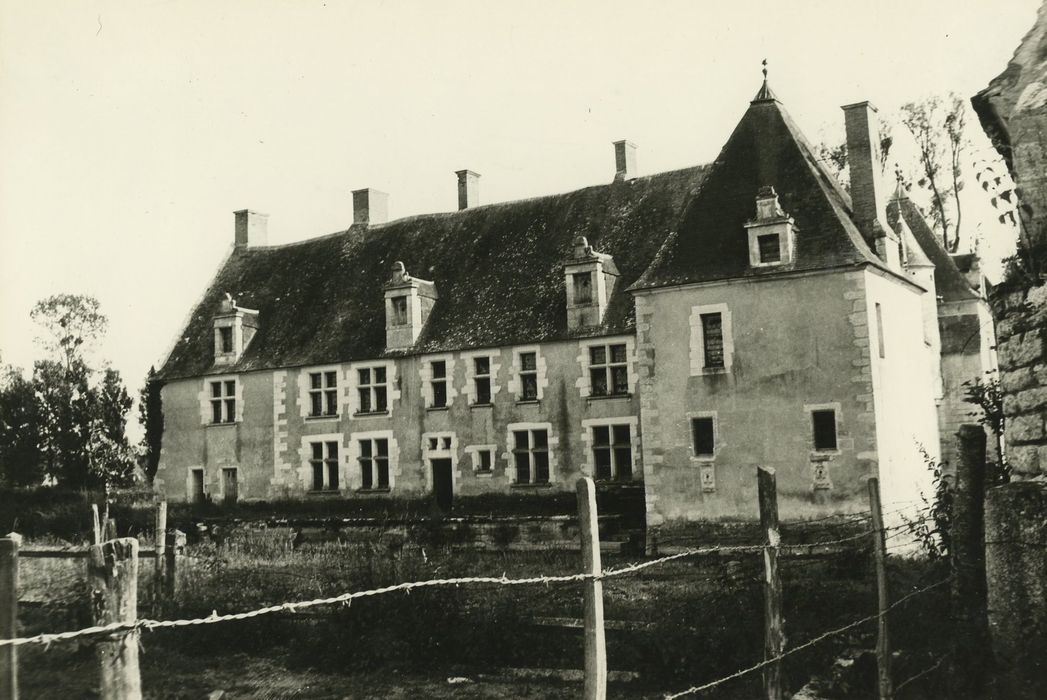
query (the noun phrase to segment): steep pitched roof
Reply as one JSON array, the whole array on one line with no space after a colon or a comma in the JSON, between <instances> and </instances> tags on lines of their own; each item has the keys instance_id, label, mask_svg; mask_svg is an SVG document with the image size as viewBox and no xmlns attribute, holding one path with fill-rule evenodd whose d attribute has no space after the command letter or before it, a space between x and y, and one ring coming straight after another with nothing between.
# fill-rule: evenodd
<instances>
[{"instance_id":1,"label":"steep pitched roof","mask_svg":"<svg viewBox=\"0 0 1047 700\"><path fill-rule=\"evenodd\" d=\"M342 232L289 245L238 250L223 264L160 371L161 378L196 376L231 370L213 367L212 318L226 291L244 306L259 310L259 330L234 371L321 364L385 356L384 286L394 261L403 260L409 273L435 282L440 297L412 353L447 351L472 347L490 347L571 337L566 325L566 303L562 264L570 254L575 236L585 236L596 250L613 256L621 275L600 328L585 331L586 336L630 331L634 327L633 306L625 290L644 270L703 181L707 167L701 166L584 189L560 195L479 207L453 213L417 216Z\"/></svg>"},{"instance_id":2,"label":"steep pitched roof","mask_svg":"<svg viewBox=\"0 0 1047 700\"><path fill-rule=\"evenodd\" d=\"M916 242L935 267L934 276L936 294L946 301L960 301L978 299L979 295L973 290L964 274L960 271L955 262L942 246L937 236L927 223L925 216L918 206L903 194L899 193L888 203L887 210L888 222L897 229L896 223L900 214Z\"/></svg>"},{"instance_id":3,"label":"steep pitched roof","mask_svg":"<svg viewBox=\"0 0 1047 700\"><path fill-rule=\"evenodd\" d=\"M833 177L821 167L811 148L766 84L756 96L713 164L700 192L688 207L676 233L670 236L633 289L638 290L672 285L744 277L759 277L797 270L810 270L866 263L884 267L862 237L850 216L850 202ZM774 268L753 268L749 263L748 242L744 224L755 215L755 198L761 186L774 186L783 210L796 221L794 261Z\"/></svg>"}]
</instances>

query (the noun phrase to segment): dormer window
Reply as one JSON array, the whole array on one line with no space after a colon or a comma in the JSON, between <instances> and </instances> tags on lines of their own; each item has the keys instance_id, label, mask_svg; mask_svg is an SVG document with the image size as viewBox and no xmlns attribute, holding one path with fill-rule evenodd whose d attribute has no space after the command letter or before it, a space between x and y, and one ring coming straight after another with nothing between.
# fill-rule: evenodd
<instances>
[{"instance_id":1,"label":"dormer window","mask_svg":"<svg viewBox=\"0 0 1047 700\"><path fill-rule=\"evenodd\" d=\"M579 237L575 239L571 255L564 263L567 304L568 325L570 329L600 326L603 321L603 316L615 287L619 273L610 255L597 252L589 245L586 237Z\"/></svg>"},{"instance_id":2,"label":"dormer window","mask_svg":"<svg viewBox=\"0 0 1047 700\"><path fill-rule=\"evenodd\" d=\"M782 210L778 200L778 196L773 187L766 186L761 188L756 198L756 217L745 224L747 232L750 263L752 267L767 267L776 266L792 262L794 242L793 238L795 228L793 219Z\"/></svg>"},{"instance_id":3,"label":"dormer window","mask_svg":"<svg viewBox=\"0 0 1047 700\"><path fill-rule=\"evenodd\" d=\"M239 307L231 295L227 294L221 302L213 321L214 333L214 360L216 365L229 365L239 361L258 328L258 311Z\"/></svg>"},{"instance_id":4,"label":"dormer window","mask_svg":"<svg viewBox=\"0 0 1047 700\"><path fill-rule=\"evenodd\" d=\"M384 285L386 304L386 349L390 350L410 348L415 344L437 299L436 289L433 282L412 277L407 271L403 263L398 261L394 263L389 281Z\"/></svg>"}]
</instances>

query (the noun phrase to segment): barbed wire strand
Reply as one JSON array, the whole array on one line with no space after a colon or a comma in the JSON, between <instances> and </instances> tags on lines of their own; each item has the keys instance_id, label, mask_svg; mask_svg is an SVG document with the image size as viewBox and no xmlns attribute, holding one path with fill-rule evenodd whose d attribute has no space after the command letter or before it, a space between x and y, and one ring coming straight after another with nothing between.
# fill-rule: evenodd
<instances>
[{"instance_id":1,"label":"barbed wire strand","mask_svg":"<svg viewBox=\"0 0 1047 700\"><path fill-rule=\"evenodd\" d=\"M882 613L878 612L838 628L824 633L798 646L792 648L779 655L763 661L719 679L675 693L663 696L665 700L671 700L713 688L734 679L741 677L767 666L778 662L787 657L804 649L811 647L828 638L841 634L878 618L910 599L944 584L952 580L952 575L944 579L908 594L891 605Z\"/></svg>"},{"instance_id":2,"label":"barbed wire strand","mask_svg":"<svg viewBox=\"0 0 1047 700\"><path fill-rule=\"evenodd\" d=\"M937 661L931 666L911 676L907 679L896 686L895 685L894 691L896 695L905 687L911 683L931 673L940 667L947 658L948 654L940 656Z\"/></svg>"}]
</instances>

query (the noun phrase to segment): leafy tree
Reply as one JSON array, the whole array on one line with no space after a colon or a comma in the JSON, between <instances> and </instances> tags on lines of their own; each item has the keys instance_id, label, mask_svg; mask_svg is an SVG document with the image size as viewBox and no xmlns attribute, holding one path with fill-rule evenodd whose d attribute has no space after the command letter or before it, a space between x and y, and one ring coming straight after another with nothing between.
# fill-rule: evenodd
<instances>
[{"instance_id":1,"label":"leafy tree","mask_svg":"<svg viewBox=\"0 0 1047 700\"><path fill-rule=\"evenodd\" d=\"M23 376L21 371L12 367L5 367L0 382L0 486L29 486L41 483L44 475L44 466L37 442L41 429L42 416L34 384Z\"/></svg>"},{"instance_id":2,"label":"leafy tree","mask_svg":"<svg viewBox=\"0 0 1047 700\"><path fill-rule=\"evenodd\" d=\"M48 350L53 352L61 358L66 369L71 370L77 361L85 362L85 350L90 350L91 346L104 335L109 321L100 311L100 304L95 298L84 295L58 294L39 301L30 312L31 319L43 327L47 335L37 339Z\"/></svg>"},{"instance_id":3,"label":"leafy tree","mask_svg":"<svg viewBox=\"0 0 1047 700\"><path fill-rule=\"evenodd\" d=\"M164 422L163 410L161 396L162 381L156 378L155 368L151 367L147 376L144 387L140 390L139 405L139 422L145 431L139 448L143 459L143 466L146 478L151 481L154 477L158 467Z\"/></svg>"},{"instance_id":4,"label":"leafy tree","mask_svg":"<svg viewBox=\"0 0 1047 700\"><path fill-rule=\"evenodd\" d=\"M918 164L921 175L915 185L926 190L930 196L932 223L942 236L943 246L951 252L956 250L960 240L962 213L960 194L964 186L961 169L962 162L970 143L965 131L967 122L966 102L952 92L947 97L931 96L921 101L905 103L901 108L900 120L912 136L918 149Z\"/></svg>"}]
</instances>

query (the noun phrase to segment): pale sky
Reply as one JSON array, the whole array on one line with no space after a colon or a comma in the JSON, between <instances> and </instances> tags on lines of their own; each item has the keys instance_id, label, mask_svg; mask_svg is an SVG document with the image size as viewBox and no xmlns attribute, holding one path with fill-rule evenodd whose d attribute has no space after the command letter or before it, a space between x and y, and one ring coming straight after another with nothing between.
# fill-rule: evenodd
<instances>
[{"instance_id":1,"label":"pale sky","mask_svg":"<svg viewBox=\"0 0 1047 700\"><path fill-rule=\"evenodd\" d=\"M373 187L390 193L390 218L456 208L456 169L481 172L481 200L488 203L566 191L613 179L613 140L636 141L641 175L706 162L714 158L760 85L760 60L769 59L771 86L809 138L818 139L826 125L842 141L841 105L868 99L886 112L929 93L955 91L968 98L1004 69L1023 34L1032 26L1039 0L867 2L734 0L730 2L385 2L225 1L57 2L0 0L0 350L3 362L29 367L37 355L29 312L35 301L58 292L94 294L111 321L103 351L134 391L151 364L158 364L233 241L233 210L250 208L269 213L269 243L295 241L347 228L352 216L350 189Z\"/></svg>"}]
</instances>

